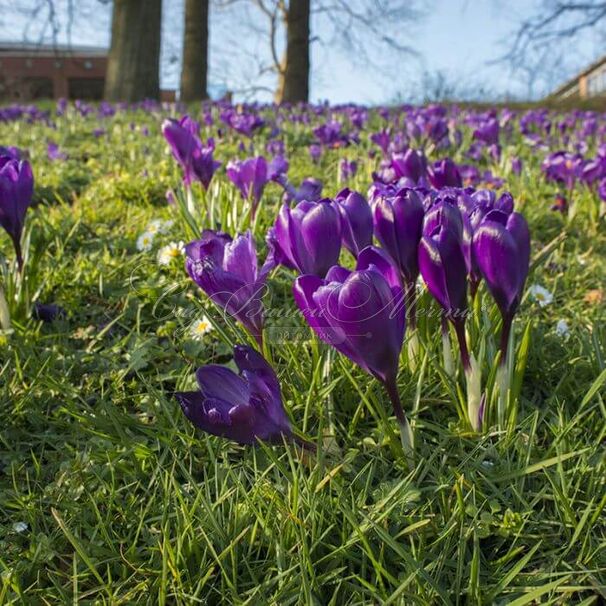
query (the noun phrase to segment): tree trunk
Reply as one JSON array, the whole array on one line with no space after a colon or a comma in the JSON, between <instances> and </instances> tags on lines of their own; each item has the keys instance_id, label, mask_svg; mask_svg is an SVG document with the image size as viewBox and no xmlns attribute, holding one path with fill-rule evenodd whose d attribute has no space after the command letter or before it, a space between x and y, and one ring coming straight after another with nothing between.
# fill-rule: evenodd
<instances>
[{"instance_id":1,"label":"tree trunk","mask_svg":"<svg viewBox=\"0 0 606 606\"><path fill-rule=\"evenodd\" d=\"M185 102L197 101L208 98L207 87L208 47L208 26L209 0L186 0L185 13L183 55L180 89L180 99Z\"/></svg>"},{"instance_id":2,"label":"tree trunk","mask_svg":"<svg viewBox=\"0 0 606 606\"><path fill-rule=\"evenodd\" d=\"M160 94L159 79L162 0L114 0L113 6L111 47L109 52L105 86L105 99L112 101L126 101L131 102L146 99L159 99Z\"/></svg>"},{"instance_id":3,"label":"tree trunk","mask_svg":"<svg viewBox=\"0 0 606 606\"><path fill-rule=\"evenodd\" d=\"M278 90L278 101L283 102L307 102L309 97L309 84L310 62L309 50L310 30L310 0L290 0L288 11L286 17L287 43L285 63L280 78Z\"/></svg>"}]
</instances>

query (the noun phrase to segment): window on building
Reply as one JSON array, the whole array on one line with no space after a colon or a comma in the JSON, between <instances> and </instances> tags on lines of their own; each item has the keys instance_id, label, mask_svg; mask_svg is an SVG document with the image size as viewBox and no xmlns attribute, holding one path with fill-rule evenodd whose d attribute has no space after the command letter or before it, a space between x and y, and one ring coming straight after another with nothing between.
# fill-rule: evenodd
<instances>
[{"instance_id":1,"label":"window on building","mask_svg":"<svg viewBox=\"0 0 606 606\"><path fill-rule=\"evenodd\" d=\"M68 90L69 98L74 99L80 99L99 100L103 98L104 82L104 78L70 78L68 81Z\"/></svg>"}]
</instances>

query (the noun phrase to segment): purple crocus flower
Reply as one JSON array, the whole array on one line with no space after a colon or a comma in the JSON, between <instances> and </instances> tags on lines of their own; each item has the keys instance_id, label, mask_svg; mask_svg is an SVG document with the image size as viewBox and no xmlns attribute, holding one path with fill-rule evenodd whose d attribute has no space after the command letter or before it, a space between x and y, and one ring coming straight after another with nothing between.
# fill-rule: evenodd
<instances>
[{"instance_id":1,"label":"purple crocus flower","mask_svg":"<svg viewBox=\"0 0 606 606\"><path fill-rule=\"evenodd\" d=\"M391 140L391 132L389 128L385 128L380 131L371 134L369 138L371 142L379 146L383 153L383 155L387 155L389 148Z\"/></svg>"},{"instance_id":2,"label":"purple crocus flower","mask_svg":"<svg viewBox=\"0 0 606 606\"><path fill-rule=\"evenodd\" d=\"M220 117L223 122L228 125L237 132L246 136L252 137L254 131L265 126L265 121L260 116L247 113L230 108L221 113Z\"/></svg>"},{"instance_id":3,"label":"purple crocus flower","mask_svg":"<svg viewBox=\"0 0 606 606\"><path fill-rule=\"evenodd\" d=\"M170 119L163 121L162 131L171 149L173 155L184 171L183 181L188 189L193 181L199 181L207 190L215 171L221 164L213 160L214 142L212 138L208 140L207 144L203 145L199 137L199 125L187 115L178 121Z\"/></svg>"},{"instance_id":4,"label":"purple crocus flower","mask_svg":"<svg viewBox=\"0 0 606 606\"><path fill-rule=\"evenodd\" d=\"M396 380L400 352L402 347L405 329L405 311L402 291L397 271L386 254L377 248L368 247L359 254L355 272L336 265L331 268L324 279L311 275L300 276L295 281L293 288L294 297L306 320L318 337L329 344L384 384L392 401L395 413L401 428L404 448L412 449L412 438L409 426L398 395Z\"/></svg>"},{"instance_id":5,"label":"purple crocus flower","mask_svg":"<svg viewBox=\"0 0 606 606\"><path fill-rule=\"evenodd\" d=\"M500 349L501 353L497 382L499 386L500 393L498 413L500 423L504 425L506 402L510 378L507 372L507 363L510 334L514 316L519 306L529 269L530 251L530 234L526 220L520 213L514 212L508 214L499 210L491 210L484 218L473 237L473 253L475 261L501 313L503 322L501 333Z\"/></svg>"},{"instance_id":6,"label":"purple crocus flower","mask_svg":"<svg viewBox=\"0 0 606 606\"><path fill-rule=\"evenodd\" d=\"M417 251L422 234L424 215L424 208L421 197L413 190L405 188L392 197L385 196L378 199L373 209L374 231L378 241L391 257L399 271L405 288L409 311L409 322L412 329L416 328L415 300L415 285L419 272Z\"/></svg>"},{"instance_id":7,"label":"purple crocus flower","mask_svg":"<svg viewBox=\"0 0 606 606\"><path fill-rule=\"evenodd\" d=\"M495 118L491 118L480 123L473 133L473 138L488 145L498 144L499 138L499 121Z\"/></svg>"},{"instance_id":8,"label":"purple crocus flower","mask_svg":"<svg viewBox=\"0 0 606 606\"><path fill-rule=\"evenodd\" d=\"M511 166L511 170L513 174L518 175L520 175L522 171L522 161L519 157L515 156L513 157L512 157L510 162Z\"/></svg>"},{"instance_id":9,"label":"purple crocus flower","mask_svg":"<svg viewBox=\"0 0 606 606\"><path fill-rule=\"evenodd\" d=\"M576 180L582 176L584 160L582 155L563 151L558 151L547 156L543 162L541 167L548 180L556 181L565 185L569 191L574 187Z\"/></svg>"},{"instance_id":10,"label":"purple crocus flower","mask_svg":"<svg viewBox=\"0 0 606 606\"><path fill-rule=\"evenodd\" d=\"M274 370L261 355L249 347L237 344L234 348L234 361L239 371L238 375L227 367L211 364L198 369L195 374L200 391L176 392L175 395L187 419L195 426L212 435L226 438L241 444L254 444L259 440L272 443L279 443L285 437L292 437L291 426L283 406L280 386Z\"/></svg>"},{"instance_id":11,"label":"purple crocus flower","mask_svg":"<svg viewBox=\"0 0 606 606\"><path fill-rule=\"evenodd\" d=\"M355 272L337 265L333 266L324 279L309 274L296 278L293 288L295 300L309 324L319 337L333 346L369 373L382 381L394 381L397 373L399 353L402 347L405 325L405 321L401 287L397 271L385 253L370 246L360 253Z\"/></svg>"},{"instance_id":12,"label":"purple crocus flower","mask_svg":"<svg viewBox=\"0 0 606 606\"><path fill-rule=\"evenodd\" d=\"M270 162L268 166L267 173L268 180L278 182L276 183L285 184L287 177L287 173L289 169L289 163L284 156L278 155Z\"/></svg>"},{"instance_id":13,"label":"purple crocus flower","mask_svg":"<svg viewBox=\"0 0 606 606\"><path fill-rule=\"evenodd\" d=\"M349 160L345 158L342 158L339 163L339 181L344 182L356 175L357 169L357 162L354 160Z\"/></svg>"},{"instance_id":14,"label":"purple crocus flower","mask_svg":"<svg viewBox=\"0 0 606 606\"><path fill-rule=\"evenodd\" d=\"M57 143L53 142L54 141L49 141L47 145L47 155L50 161L54 161L59 160L66 160L68 156L65 152L61 151Z\"/></svg>"},{"instance_id":15,"label":"purple crocus flower","mask_svg":"<svg viewBox=\"0 0 606 606\"><path fill-rule=\"evenodd\" d=\"M422 152L409 147L404 153L393 154L391 161L391 167L394 171L396 178L400 179L405 178L410 179L415 185L425 181L427 174L427 162Z\"/></svg>"},{"instance_id":16,"label":"purple crocus flower","mask_svg":"<svg viewBox=\"0 0 606 606\"><path fill-rule=\"evenodd\" d=\"M445 158L434 163L428 167L428 175L431 185L437 189L441 189L445 187L462 187L462 179L456 164L449 158Z\"/></svg>"},{"instance_id":17,"label":"purple crocus flower","mask_svg":"<svg viewBox=\"0 0 606 606\"><path fill-rule=\"evenodd\" d=\"M251 217L254 219L258 205L261 199L265 186L269 179L267 162L263 156L249 158L243 161L238 160L234 160L228 163L226 171L228 177L239 190L243 198L251 202Z\"/></svg>"},{"instance_id":18,"label":"purple crocus flower","mask_svg":"<svg viewBox=\"0 0 606 606\"><path fill-rule=\"evenodd\" d=\"M320 143L330 148L337 148L347 146L349 145L350 141L349 137L342 132L342 124L333 120L319 126L313 129L313 133L314 135Z\"/></svg>"},{"instance_id":19,"label":"purple crocus flower","mask_svg":"<svg viewBox=\"0 0 606 606\"><path fill-rule=\"evenodd\" d=\"M467 268L463 248L462 235L445 223L435 227L431 233L423 236L420 242L418 256L420 271L429 291L445 311L446 317L452 321L455 327L464 325L467 308Z\"/></svg>"},{"instance_id":20,"label":"purple crocus flower","mask_svg":"<svg viewBox=\"0 0 606 606\"><path fill-rule=\"evenodd\" d=\"M20 161L7 156L0 157L0 224L6 231L12 240L16 255L17 264L20 270L24 269L21 245L21 240L26 212L32 201L34 181L30 164L26 161Z\"/></svg>"},{"instance_id":21,"label":"purple crocus flower","mask_svg":"<svg viewBox=\"0 0 606 606\"><path fill-rule=\"evenodd\" d=\"M292 209L285 204L281 208L274 227L268 234L268 241L274 252L276 262L292 269L296 269L301 273L324 277L330 268L337 263L340 254L342 233L340 214L330 199L324 199L317 202L302 201Z\"/></svg>"},{"instance_id":22,"label":"purple crocus flower","mask_svg":"<svg viewBox=\"0 0 606 606\"><path fill-rule=\"evenodd\" d=\"M25 156L22 150L14 146L0 146L0 158L4 157L8 159L16 160L20 160Z\"/></svg>"},{"instance_id":23,"label":"purple crocus flower","mask_svg":"<svg viewBox=\"0 0 606 606\"><path fill-rule=\"evenodd\" d=\"M321 146L317 144L311 144L309 147L309 152L312 162L316 164L319 163L323 151Z\"/></svg>"},{"instance_id":24,"label":"purple crocus flower","mask_svg":"<svg viewBox=\"0 0 606 606\"><path fill-rule=\"evenodd\" d=\"M519 305L529 268L530 250L530 235L526 220L520 213L514 212L509 214L499 210L491 210L486 215L475 232L473 239L473 252L474 258L505 321L510 323Z\"/></svg>"},{"instance_id":25,"label":"purple crocus flower","mask_svg":"<svg viewBox=\"0 0 606 606\"><path fill-rule=\"evenodd\" d=\"M291 183L285 183L285 192L282 200L287 204L294 200L295 202L308 201L314 202L320 200L323 188L323 183L318 179L312 177L308 177L302 180L300 187L296 189Z\"/></svg>"},{"instance_id":26,"label":"purple crocus flower","mask_svg":"<svg viewBox=\"0 0 606 606\"><path fill-rule=\"evenodd\" d=\"M357 192L345 188L336 195L335 202L341 214L342 224L342 241L346 249L350 251L353 256L357 258L361 250L372 244L373 230L373 220L371 208L364 196Z\"/></svg>"},{"instance_id":27,"label":"purple crocus flower","mask_svg":"<svg viewBox=\"0 0 606 606\"><path fill-rule=\"evenodd\" d=\"M272 260L267 261L259 272L255 245L250 231L233 239L225 233L205 230L200 240L193 241L186 246L186 269L191 278L209 297L213 302L240 322L261 345L264 320L264 313L262 299L265 290L267 277L273 266Z\"/></svg>"},{"instance_id":28,"label":"purple crocus flower","mask_svg":"<svg viewBox=\"0 0 606 606\"><path fill-rule=\"evenodd\" d=\"M284 156L286 151L284 141L279 139L272 139L266 143L266 149L267 153L275 157L280 156Z\"/></svg>"},{"instance_id":29,"label":"purple crocus flower","mask_svg":"<svg viewBox=\"0 0 606 606\"><path fill-rule=\"evenodd\" d=\"M467 383L467 402L469 422L476 432L482 425L484 408L484 400L481 394L481 369L473 356L469 352L466 339L465 326L467 311L467 264L465 259L463 237L445 220L430 233L423 236L419 248L419 265L421 273L430 293L438 302L445 312L442 325L442 339L449 343L446 320L453 324L459 345L460 355Z\"/></svg>"}]
</instances>

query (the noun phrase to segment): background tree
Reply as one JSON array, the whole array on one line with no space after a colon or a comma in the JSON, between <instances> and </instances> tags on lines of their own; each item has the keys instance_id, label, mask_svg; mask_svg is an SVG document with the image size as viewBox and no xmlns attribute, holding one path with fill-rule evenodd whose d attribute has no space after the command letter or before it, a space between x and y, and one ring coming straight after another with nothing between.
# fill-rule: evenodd
<instances>
[{"instance_id":1,"label":"background tree","mask_svg":"<svg viewBox=\"0 0 606 606\"><path fill-rule=\"evenodd\" d=\"M279 102L307 102L309 97L310 58L310 0L291 0L284 16L287 40L285 56L280 68L278 86L276 97Z\"/></svg>"},{"instance_id":2,"label":"background tree","mask_svg":"<svg viewBox=\"0 0 606 606\"><path fill-rule=\"evenodd\" d=\"M111 101L136 101L148 98L158 99L160 91L159 80L162 0L114 0L113 7L111 35L111 45L109 54L105 86L105 98Z\"/></svg>"},{"instance_id":3,"label":"background tree","mask_svg":"<svg viewBox=\"0 0 606 606\"><path fill-rule=\"evenodd\" d=\"M346 53L350 61L380 72L401 70L401 57L416 55L414 47L401 41L407 38L403 34L405 26L423 17L415 1L389 0L216 0L217 7L222 10L227 23L237 21L262 43L247 55L250 64L258 66L253 76L249 68L250 86L240 92L256 92L268 89L266 75L274 76L275 101L308 101L311 64L310 57L311 43L316 42L332 52L337 49ZM383 62L372 61L378 56L386 58ZM373 58L367 53L367 49L373 51ZM319 32L331 32L321 37Z\"/></svg>"},{"instance_id":4,"label":"background tree","mask_svg":"<svg viewBox=\"0 0 606 606\"><path fill-rule=\"evenodd\" d=\"M208 34L209 0L185 0L184 27L183 53L180 86L181 101L189 102L208 98L207 85L208 57Z\"/></svg>"},{"instance_id":5,"label":"background tree","mask_svg":"<svg viewBox=\"0 0 606 606\"><path fill-rule=\"evenodd\" d=\"M552 89L557 82L562 82L568 74L579 69L582 58L579 54L574 52L582 38L592 33L606 33L606 0L541 0L535 3L535 9L519 22L507 45L508 51L498 61L507 63L512 66L512 71L525 77L529 97L533 99L540 88L545 92Z\"/></svg>"}]
</instances>

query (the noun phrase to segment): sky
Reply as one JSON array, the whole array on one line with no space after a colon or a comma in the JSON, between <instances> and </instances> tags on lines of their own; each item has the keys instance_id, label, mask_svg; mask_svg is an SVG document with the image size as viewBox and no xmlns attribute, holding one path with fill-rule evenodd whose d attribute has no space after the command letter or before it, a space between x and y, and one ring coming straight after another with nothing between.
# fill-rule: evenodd
<instances>
[{"instance_id":1,"label":"sky","mask_svg":"<svg viewBox=\"0 0 606 606\"><path fill-rule=\"evenodd\" d=\"M424 14L420 18L395 28L399 39L414 49L415 55L401 55L375 44L371 35L363 39L369 60L363 60L355 48L346 49L339 45L329 23L318 20L312 21L312 56L311 101L327 100L333 103L354 102L364 104L388 103L397 100L422 100L425 93L436 89L438 81L461 96L494 98L539 96L603 53L603 39L596 35L584 35L580 41L566 47L565 57L556 70L540 69L532 87L528 86L528 77L512 70L511 65L496 61L506 53L517 23L531 12L539 0L417 0ZM261 29L265 24L253 9L247 14L240 9L231 14L214 10L211 14L210 68L209 81L216 91L229 89L237 91L255 85L261 85L254 95L258 100L269 100L274 82L271 77L257 78L260 57L267 56L265 39L250 29L250 23ZM161 85L166 89L178 86L179 62L182 34L183 0L164 0ZM36 0L0 0L0 40L17 40L25 36L34 41L52 36L43 12L35 20L27 17L28 10ZM72 42L105 46L109 44L110 6L97 0L75 0L80 9L70 34ZM64 42L68 37L65 15L69 0L55 0L60 26L57 39ZM372 0L356 0L362 3Z\"/></svg>"}]
</instances>

